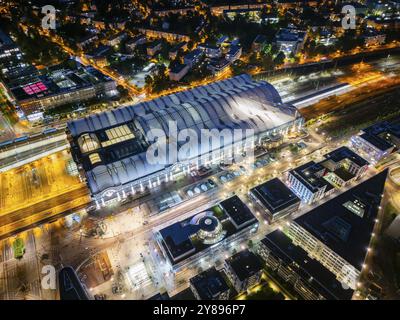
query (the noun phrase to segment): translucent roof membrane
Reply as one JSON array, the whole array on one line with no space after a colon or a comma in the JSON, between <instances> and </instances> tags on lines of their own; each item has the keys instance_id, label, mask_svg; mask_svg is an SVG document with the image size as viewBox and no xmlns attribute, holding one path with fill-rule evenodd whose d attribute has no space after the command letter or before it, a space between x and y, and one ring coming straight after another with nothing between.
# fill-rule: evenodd
<instances>
[{"instance_id":1,"label":"translucent roof membrane","mask_svg":"<svg viewBox=\"0 0 400 320\"><path fill-rule=\"evenodd\" d=\"M202 129L253 129L255 134L263 133L292 122L296 117L296 108L292 106L283 104L278 92L271 84L261 81L253 81L249 75L243 75L162 97L149 101L130 106L117 109L69 122L68 127L72 137L78 138L87 133L91 133L101 130L106 132L112 146L104 150L106 159L113 159L113 157L107 157L107 153L118 152L119 143L133 134L126 124L129 122L134 124L144 137L151 137L150 130L157 128L163 130L167 137L169 133L169 125L171 121L175 123L179 132L185 129L195 129L198 133ZM138 154L129 154L129 151L120 150L119 155L123 154L124 158L106 165L100 164L87 171L88 181L93 193L98 193L110 187L131 182L164 169L164 166L148 164L144 153ZM199 156L204 148L201 147Z\"/></svg>"}]
</instances>

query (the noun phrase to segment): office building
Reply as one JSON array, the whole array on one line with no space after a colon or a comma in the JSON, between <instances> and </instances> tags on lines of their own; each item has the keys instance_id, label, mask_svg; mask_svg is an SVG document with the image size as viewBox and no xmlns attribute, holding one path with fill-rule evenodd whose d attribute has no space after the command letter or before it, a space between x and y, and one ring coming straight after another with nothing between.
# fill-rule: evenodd
<instances>
[{"instance_id":1,"label":"office building","mask_svg":"<svg viewBox=\"0 0 400 320\"><path fill-rule=\"evenodd\" d=\"M352 147L364 157L374 164L387 157L400 145L400 127L399 125L386 122L380 122L364 129L357 135L353 136L351 139Z\"/></svg>"},{"instance_id":2,"label":"office building","mask_svg":"<svg viewBox=\"0 0 400 320\"><path fill-rule=\"evenodd\" d=\"M190 279L190 287L197 300L228 300L230 296L230 289L228 284L221 271L218 271L213 267L209 269L204 271Z\"/></svg>"},{"instance_id":3,"label":"office building","mask_svg":"<svg viewBox=\"0 0 400 320\"><path fill-rule=\"evenodd\" d=\"M273 273L274 277L285 287L289 286L298 294L301 299L310 300L348 300L352 298L354 290L343 284L336 279L335 275L326 268L319 262L308 255L306 251L299 246L293 244L291 240L281 230L276 230L265 237L258 245L257 252L262 258L266 264L268 273Z\"/></svg>"},{"instance_id":4,"label":"office building","mask_svg":"<svg viewBox=\"0 0 400 320\"><path fill-rule=\"evenodd\" d=\"M329 190L333 190L334 187L326 180L322 177L326 174L327 170L324 166L319 163L315 163L313 160L307 163L289 171L287 175L287 183L290 189L304 202L308 204L311 204L322 199Z\"/></svg>"},{"instance_id":5,"label":"office building","mask_svg":"<svg viewBox=\"0 0 400 320\"><path fill-rule=\"evenodd\" d=\"M259 258L252 252L247 249L237 253L225 260L225 270L231 282L234 286L237 292L241 293L246 291L260 282L263 272L263 267L261 262Z\"/></svg>"},{"instance_id":6,"label":"office building","mask_svg":"<svg viewBox=\"0 0 400 320\"><path fill-rule=\"evenodd\" d=\"M375 226L379 218L387 173L386 169L380 173L319 206L292 221L284 229L285 234L297 245L307 252L310 258L315 259L327 269L334 274L337 280L353 290L357 289L357 284L368 254L371 250L371 240L376 231Z\"/></svg>"},{"instance_id":7,"label":"office building","mask_svg":"<svg viewBox=\"0 0 400 320\"><path fill-rule=\"evenodd\" d=\"M227 245L236 240L243 239L256 231L258 227L258 221L247 206L236 196L223 201L218 205L162 229L155 233L155 237L174 272L198 263L202 258L212 256L222 246Z\"/></svg>"},{"instance_id":8,"label":"office building","mask_svg":"<svg viewBox=\"0 0 400 320\"><path fill-rule=\"evenodd\" d=\"M250 197L254 200L267 216L270 222L274 222L289 215L294 212L298 209L301 201L282 181L277 178L275 178L256 187L251 189L249 193Z\"/></svg>"}]
</instances>

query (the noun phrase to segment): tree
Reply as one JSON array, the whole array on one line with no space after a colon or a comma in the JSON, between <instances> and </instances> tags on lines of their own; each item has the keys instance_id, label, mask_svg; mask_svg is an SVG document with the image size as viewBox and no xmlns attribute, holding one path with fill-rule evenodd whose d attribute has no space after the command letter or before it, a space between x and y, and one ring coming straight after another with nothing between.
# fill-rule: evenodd
<instances>
[{"instance_id":1,"label":"tree","mask_svg":"<svg viewBox=\"0 0 400 320\"><path fill-rule=\"evenodd\" d=\"M145 89L150 92L152 91L152 89L154 81L152 76L148 75L145 78Z\"/></svg>"},{"instance_id":2,"label":"tree","mask_svg":"<svg viewBox=\"0 0 400 320\"><path fill-rule=\"evenodd\" d=\"M273 61L276 66L278 66L284 64L285 59L285 55L281 50L277 55Z\"/></svg>"}]
</instances>

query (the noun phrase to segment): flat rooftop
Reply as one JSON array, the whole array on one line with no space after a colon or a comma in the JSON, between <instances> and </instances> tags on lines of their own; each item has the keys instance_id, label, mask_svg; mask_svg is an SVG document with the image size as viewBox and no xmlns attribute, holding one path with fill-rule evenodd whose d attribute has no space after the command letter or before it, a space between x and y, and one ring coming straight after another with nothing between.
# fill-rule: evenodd
<instances>
[{"instance_id":1,"label":"flat rooftop","mask_svg":"<svg viewBox=\"0 0 400 320\"><path fill-rule=\"evenodd\" d=\"M225 212L234 222L238 226L243 226L248 225L257 221L256 217L255 217L251 211L247 206L237 195L232 197L221 202L220 206Z\"/></svg>"},{"instance_id":2,"label":"flat rooftop","mask_svg":"<svg viewBox=\"0 0 400 320\"><path fill-rule=\"evenodd\" d=\"M355 267L360 270L362 268L375 224L375 222L381 201L387 175L387 170L385 170L366 181L358 185L321 205L293 221L298 224ZM351 203L358 204L361 209L357 215L356 211L351 211L346 204Z\"/></svg>"},{"instance_id":3,"label":"flat rooftop","mask_svg":"<svg viewBox=\"0 0 400 320\"><path fill-rule=\"evenodd\" d=\"M213 267L201 273L190 279L190 283L196 290L202 301L203 300L212 300L221 293L230 289L225 279L222 274Z\"/></svg>"},{"instance_id":4,"label":"flat rooftop","mask_svg":"<svg viewBox=\"0 0 400 320\"><path fill-rule=\"evenodd\" d=\"M331 272L315 259L310 258L305 250L298 246L294 245L290 239L284 233L279 230L277 230L267 235L261 242L270 249L274 257L279 259L287 265L289 265L305 280L316 290L328 300L351 300L354 291L351 288L345 289L342 285Z\"/></svg>"},{"instance_id":5,"label":"flat rooftop","mask_svg":"<svg viewBox=\"0 0 400 320\"><path fill-rule=\"evenodd\" d=\"M274 214L301 201L282 181L277 178L274 178L252 189L251 190L252 194L273 214Z\"/></svg>"},{"instance_id":6,"label":"flat rooftop","mask_svg":"<svg viewBox=\"0 0 400 320\"><path fill-rule=\"evenodd\" d=\"M170 68L170 73L178 73L182 71L183 69L187 67L187 65L179 63L180 64L176 64Z\"/></svg>"},{"instance_id":7,"label":"flat rooftop","mask_svg":"<svg viewBox=\"0 0 400 320\"><path fill-rule=\"evenodd\" d=\"M327 170L320 163L316 163L313 161L309 162L289 171L293 175L304 185L310 190L315 192L328 183L322 178L316 176L316 173Z\"/></svg>"},{"instance_id":8,"label":"flat rooftop","mask_svg":"<svg viewBox=\"0 0 400 320\"><path fill-rule=\"evenodd\" d=\"M219 206L215 206L207 210L203 211L183 220L166 227L159 231L162 239L161 243L172 264L176 264L200 252L205 250L219 242L232 236L238 232L255 224L257 220L251 212L237 196L221 202ZM225 210L221 210L223 202L225 202L224 206Z\"/></svg>"},{"instance_id":9,"label":"flat rooftop","mask_svg":"<svg viewBox=\"0 0 400 320\"><path fill-rule=\"evenodd\" d=\"M76 68L72 69L63 64L50 67L46 70L45 74L41 75L29 82L27 82L11 89L17 100L24 100L32 98L41 98L47 96L64 93L92 86L102 82L111 81L113 80L92 67L86 67L77 62L76 63Z\"/></svg>"},{"instance_id":10,"label":"flat rooftop","mask_svg":"<svg viewBox=\"0 0 400 320\"><path fill-rule=\"evenodd\" d=\"M374 146L380 150L383 151L387 150L393 147L393 145L384 139L378 136L367 133L364 133L360 135L360 137Z\"/></svg>"},{"instance_id":11,"label":"flat rooftop","mask_svg":"<svg viewBox=\"0 0 400 320\"><path fill-rule=\"evenodd\" d=\"M359 166L362 167L369 164L369 162L363 158L347 147L343 146L326 154L324 156L326 159L331 160L337 163L343 160L348 159Z\"/></svg>"},{"instance_id":12,"label":"flat rooftop","mask_svg":"<svg viewBox=\"0 0 400 320\"><path fill-rule=\"evenodd\" d=\"M264 268L259 258L252 252L247 249L237 253L226 260L226 262L232 269L241 282L242 281L252 276Z\"/></svg>"}]
</instances>

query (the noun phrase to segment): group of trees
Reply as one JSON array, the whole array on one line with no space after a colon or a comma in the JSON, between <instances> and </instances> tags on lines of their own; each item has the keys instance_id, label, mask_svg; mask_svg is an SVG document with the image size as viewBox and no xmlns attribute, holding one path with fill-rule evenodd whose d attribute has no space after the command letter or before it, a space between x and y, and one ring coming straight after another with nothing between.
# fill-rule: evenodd
<instances>
[{"instance_id":1,"label":"group of trees","mask_svg":"<svg viewBox=\"0 0 400 320\"><path fill-rule=\"evenodd\" d=\"M167 74L166 66L162 64L159 65L155 67L158 69L154 71L152 75L150 75L146 76L145 81L145 89L149 92L154 93L158 93L169 88L170 81Z\"/></svg>"},{"instance_id":2,"label":"group of trees","mask_svg":"<svg viewBox=\"0 0 400 320\"><path fill-rule=\"evenodd\" d=\"M29 29L26 35L22 30L18 29L16 32L17 42L23 53L25 53L25 58L29 61L37 64L48 65L56 63L61 62L69 58L69 55L58 45L43 37L34 29Z\"/></svg>"}]
</instances>

